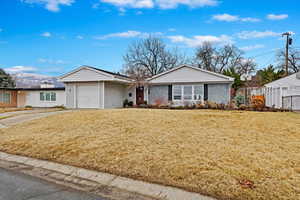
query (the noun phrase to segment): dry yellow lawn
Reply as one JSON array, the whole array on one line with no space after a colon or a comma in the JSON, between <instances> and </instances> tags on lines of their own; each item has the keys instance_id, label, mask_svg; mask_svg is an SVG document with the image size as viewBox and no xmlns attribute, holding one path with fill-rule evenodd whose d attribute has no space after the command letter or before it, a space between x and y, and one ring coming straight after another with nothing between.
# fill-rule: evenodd
<instances>
[{"instance_id":1,"label":"dry yellow lawn","mask_svg":"<svg viewBox=\"0 0 300 200\"><path fill-rule=\"evenodd\" d=\"M237 199L241 200L250 199L300 199L300 115L293 113L274 113L211 111L196 110L184 111L160 110L141 110L131 109L125 110L82 111L62 114L30 122L7 129L0 129L0 150L10 153L18 154L101 171L162 184L178 187L223 199ZM239 184L243 180L248 180L254 182L254 188L244 188Z\"/></svg>"},{"instance_id":2,"label":"dry yellow lawn","mask_svg":"<svg viewBox=\"0 0 300 200\"><path fill-rule=\"evenodd\" d=\"M0 113L12 112L19 111L32 110L32 108L0 108Z\"/></svg>"}]
</instances>

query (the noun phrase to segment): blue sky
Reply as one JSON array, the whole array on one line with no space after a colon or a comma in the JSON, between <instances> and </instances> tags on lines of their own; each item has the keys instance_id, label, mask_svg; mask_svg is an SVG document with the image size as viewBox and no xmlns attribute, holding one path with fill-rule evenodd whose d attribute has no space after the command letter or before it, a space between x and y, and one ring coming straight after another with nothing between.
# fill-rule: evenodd
<instances>
[{"instance_id":1,"label":"blue sky","mask_svg":"<svg viewBox=\"0 0 300 200\"><path fill-rule=\"evenodd\" d=\"M123 62L122 58L130 42L145 37L149 34L153 34L162 38L170 48L178 47L179 50L188 55L192 55L196 47L205 41L209 41L219 45L230 43L234 44L245 51L247 57L252 57L257 61L259 68L274 62L275 49L284 47L284 42L281 38L280 33L290 31L294 33L294 46L300 49L300 15L299 10L300 4L298 0L281 1L277 0L257 0L247 1L225 0L116 0L0 0L0 67L6 69L10 72L26 72L56 76L66 72L81 65L90 65L112 71L121 70Z\"/></svg>"}]
</instances>

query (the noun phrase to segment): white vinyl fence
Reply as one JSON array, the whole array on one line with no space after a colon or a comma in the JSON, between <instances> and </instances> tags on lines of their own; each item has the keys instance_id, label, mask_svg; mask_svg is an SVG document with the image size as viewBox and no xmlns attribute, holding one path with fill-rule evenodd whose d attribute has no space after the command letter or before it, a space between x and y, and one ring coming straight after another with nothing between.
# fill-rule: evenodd
<instances>
[{"instance_id":1,"label":"white vinyl fence","mask_svg":"<svg viewBox=\"0 0 300 200\"><path fill-rule=\"evenodd\" d=\"M279 109L300 110L300 86L292 86L288 87L277 87L275 88L271 87L251 88L247 88L251 91L248 93L252 96L259 95L264 95L265 97L265 103L267 107L273 107Z\"/></svg>"},{"instance_id":2,"label":"white vinyl fence","mask_svg":"<svg viewBox=\"0 0 300 200\"><path fill-rule=\"evenodd\" d=\"M300 110L300 95L295 96L297 95L293 96L287 96L283 97L283 107L284 109L293 110L298 110L296 111Z\"/></svg>"}]
</instances>

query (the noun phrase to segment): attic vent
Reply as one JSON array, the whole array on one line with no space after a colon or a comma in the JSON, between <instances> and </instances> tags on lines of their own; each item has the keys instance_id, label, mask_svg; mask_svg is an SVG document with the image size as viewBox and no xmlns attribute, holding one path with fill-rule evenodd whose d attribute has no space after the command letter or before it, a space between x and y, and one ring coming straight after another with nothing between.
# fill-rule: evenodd
<instances>
[{"instance_id":1,"label":"attic vent","mask_svg":"<svg viewBox=\"0 0 300 200\"><path fill-rule=\"evenodd\" d=\"M296 74L296 78L299 79L300 79L300 71Z\"/></svg>"}]
</instances>

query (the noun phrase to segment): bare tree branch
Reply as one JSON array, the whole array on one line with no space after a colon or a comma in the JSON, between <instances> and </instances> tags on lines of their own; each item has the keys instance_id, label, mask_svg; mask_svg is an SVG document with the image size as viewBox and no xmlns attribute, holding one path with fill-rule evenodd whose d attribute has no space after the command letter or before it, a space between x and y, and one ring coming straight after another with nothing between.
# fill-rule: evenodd
<instances>
[{"instance_id":1,"label":"bare tree branch","mask_svg":"<svg viewBox=\"0 0 300 200\"><path fill-rule=\"evenodd\" d=\"M177 49L172 50L168 50L164 43L161 39L150 36L149 38L143 39L135 42L130 45L126 54L123 58L125 62L123 68L123 72L134 78L138 80L143 80L148 77L156 75L170 69L184 63L187 60L185 56L179 53L178 53Z\"/></svg>"},{"instance_id":2,"label":"bare tree branch","mask_svg":"<svg viewBox=\"0 0 300 200\"><path fill-rule=\"evenodd\" d=\"M198 66L199 67L207 70L216 72L220 73L224 73L224 71L231 68L235 68L236 72L241 74L239 75L241 75L245 73L252 73L255 69L256 65L253 60L249 59L245 59L243 56L243 52L239 49L236 47L232 45L224 45L226 46L220 48L216 48L211 44L206 42L200 47L196 50L196 61L195 61Z\"/></svg>"},{"instance_id":3,"label":"bare tree branch","mask_svg":"<svg viewBox=\"0 0 300 200\"><path fill-rule=\"evenodd\" d=\"M292 48L291 47L289 51L289 55L288 59L289 63L288 69L289 67L289 73L295 73L300 71L300 60L297 58L300 58L300 52L299 52ZM280 50L277 55L277 59L279 63L277 67L281 69L285 69L285 52L284 50Z\"/></svg>"}]
</instances>

